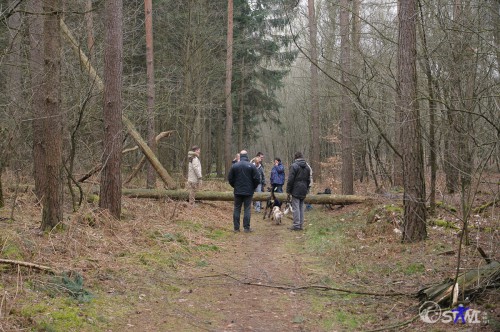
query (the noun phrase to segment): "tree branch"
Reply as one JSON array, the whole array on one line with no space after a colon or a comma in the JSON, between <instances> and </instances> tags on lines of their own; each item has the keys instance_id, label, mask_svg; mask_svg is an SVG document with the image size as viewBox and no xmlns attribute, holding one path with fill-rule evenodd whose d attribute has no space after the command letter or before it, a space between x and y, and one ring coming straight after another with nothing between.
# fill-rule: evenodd
<instances>
[{"instance_id":1,"label":"tree branch","mask_svg":"<svg viewBox=\"0 0 500 332\"><path fill-rule=\"evenodd\" d=\"M401 296L410 296L414 298L415 294L411 294L398 292L394 292L380 293L374 292L360 291L328 286L318 285L293 286L283 285L276 285L263 283L259 282L255 282L245 281L237 278L227 273L218 274L198 277L197 278L227 277L245 285L249 285L270 288L289 290L307 290L311 289L316 290L330 291L334 291L352 294L365 295L384 297Z\"/></svg>"},{"instance_id":2,"label":"tree branch","mask_svg":"<svg viewBox=\"0 0 500 332\"><path fill-rule=\"evenodd\" d=\"M2 259L0 257L0 264L6 264L13 265L22 266L48 272L52 274L57 274L57 271L51 267L38 264L29 262L19 261L18 260Z\"/></svg>"}]
</instances>

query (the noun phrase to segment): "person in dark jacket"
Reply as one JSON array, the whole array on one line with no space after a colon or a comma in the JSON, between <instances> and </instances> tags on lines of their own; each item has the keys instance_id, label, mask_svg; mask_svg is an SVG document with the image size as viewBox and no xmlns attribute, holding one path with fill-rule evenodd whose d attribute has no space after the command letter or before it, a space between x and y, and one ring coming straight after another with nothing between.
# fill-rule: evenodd
<instances>
[{"instance_id":1,"label":"person in dark jacket","mask_svg":"<svg viewBox=\"0 0 500 332\"><path fill-rule=\"evenodd\" d=\"M282 190L285 180L285 169L282 163L280 158L275 158L274 161L274 165L271 171L270 178L270 182L272 187L272 191L275 192L279 193L283 193L283 188Z\"/></svg>"},{"instance_id":2,"label":"person in dark jacket","mask_svg":"<svg viewBox=\"0 0 500 332\"><path fill-rule=\"evenodd\" d=\"M234 189L234 209L233 216L234 232L240 232L240 217L242 204L244 206L243 228L245 232L251 232L250 224L251 212L251 204L253 195L255 190L260 183L261 180L260 175L255 165L249 162L249 161L246 149L240 152L240 161L233 164L228 174L228 179L229 183Z\"/></svg>"},{"instance_id":3,"label":"person in dark jacket","mask_svg":"<svg viewBox=\"0 0 500 332\"><path fill-rule=\"evenodd\" d=\"M292 230L298 231L303 229L304 217L304 200L312 184L312 170L308 163L305 160L301 152L296 152L294 157L295 159L293 163L290 167L286 190L287 194L292 196L291 203L292 201L293 217L293 225L289 228Z\"/></svg>"}]
</instances>

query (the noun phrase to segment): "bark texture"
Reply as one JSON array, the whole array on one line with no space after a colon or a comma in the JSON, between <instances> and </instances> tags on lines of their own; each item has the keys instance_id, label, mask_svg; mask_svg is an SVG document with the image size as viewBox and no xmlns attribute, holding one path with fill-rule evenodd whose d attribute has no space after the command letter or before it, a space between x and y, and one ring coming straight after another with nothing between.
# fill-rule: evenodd
<instances>
[{"instance_id":1,"label":"bark texture","mask_svg":"<svg viewBox=\"0 0 500 332\"><path fill-rule=\"evenodd\" d=\"M227 44L226 67L225 97L226 113L224 151L225 178L227 178L231 164L233 152L232 149L232 133L233 121L232 98L232 73L233 51L233 0L228 0L228 13L227 36Z\"/></svg>"},{"instance_id":2,"label":"bark texture","mask_svg":"<svg viewBox=\"0 0 500 332\"><path fill-rule=\"evenodd\" d=\"M418 106L416 89L417 85L416 64L416 25L417 13L416 0L401 0L399 10L399 37L398 60L399 95L398 99L402 117L403 174L404 192L404 213L403 242L413 242L422 240L427 237L426 222L425 185L421 131L420 124L420 116Z\"/></svg>"},{"instance_id":3,"label":"bark texture","mask_svg":"<svg viewBox=\"0 0 500 332\"><path fill-rule=\"evenodd\" d=\"M155 137L155 114L154 110L155 100L155 89L154 66L153 34L152 4L152 0L145 0L145 23L146 45L146 60L147 82L147 128L148 146L156 156L157 152L157 149ZM156 181L156 175L154 166L148 163L147 168L147 188L154 188Z\"/></svg>"},{"instance_id":4,"label":"bark texture","mask_svg":"<svg viewBox=\"0 0 500 332\"><path fill-rule=\"evenodd\" d=\"M352 108L349 96L349 90L350 80L349 76L350 72L350 59L351 55L349 35L349 7L350 0L341 0L340 5L341 9L340 14L341 53L342 78L341 76L343 87L342 86L343 93L341 99L341 109L342 115L341 130L342 134L341 138L342 152L342 166L341 170L342 180L342 194L347 195L352 195L354 192L354 184L352 147L353 143L352 138Z\"/></svg>"},{"instance_id":5,"label":"bark texture","mask_svg":"<svg viewBox=\"0 0 500 332\"><path fill-rule=\"evenodd\" d=\"M317 25L315 9L315 0L308 0L308 9L309 31L311 49L310 52L311 63L310 68L311 80L310 85L311 109L310 113L311 125L311 154L310 158L313 171L313 176L315 181L319 181L321 178L320 151L321 144L320 139L320 115L318 91L318 70L317 66L318 60L317 33Z\"/></svg>"},{"instance_id":6,"label":"bark texture","mask_svg":"<svg viewBox=\"0 0 500 332\"><path fill-rule=\"evenodd\" d=\"M189 192L186 190L159 190L137 189L123 189L123 195L131 197L144 198L166 198L182 200L187 200ZM367 197L351 195L308 195L305 200L306 203L317 204L325 204L346 205L366 202L371 199ZM210 201L234 201L234 196L233 192L222 192L198 191L196 194L196 199ZM253 201L267 201L270 197L270 193L264 192L259 193L255 193L253 197ZM283 193L276 193L275 197L283 202L287 199L287 195Z\"/></svg>"},{"instance_id":7,"label":"bark texture","mask_svg":"<svg viewBox=\"0 0 500 332\"><path fill-rule=\"evenodd\" d=\"M40 120L42 124L41 129L43 138L41 144L44 173L43 187L44 189L42 201L43 206L41 228L48 231L63 222L63 177L62 143L63 117L61 110L60 71L61 73L61 46L59 20L60 14L62 11L62 5L60 0L47 0L43 2L44 20L43 36L44 52L44 82L43 86L44 96L43 115Z\"/></svg>"},{"instance_id":8,"label":"bark texture","mask_svg":"<svg viewBox=\"0 0 500 332\"><path fill-rule=\"evenodd\" d=\"M123 35L122 31L123 17L123 7L122 0L109 0L105 2L105 38L104 73L103 115L104 121L104 142L102 163L103 167L101 178L101 187L99 206L103 209L107 209L111 215L118 219L120 218L121 210L121 168L122 146L123 137L122 130L122 72L123 50Z\"/></svg>"}]
</instances>

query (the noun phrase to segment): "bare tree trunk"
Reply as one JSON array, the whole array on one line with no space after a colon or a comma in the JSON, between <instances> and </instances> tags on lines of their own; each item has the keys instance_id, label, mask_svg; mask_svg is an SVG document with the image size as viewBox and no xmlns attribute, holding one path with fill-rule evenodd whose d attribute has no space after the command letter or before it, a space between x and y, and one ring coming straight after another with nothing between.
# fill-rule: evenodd
<instances>
[{"instance_id":1,"label":"bare tree trunk","mask_svg":"<svg viewBox=\"0 0 500 332\"><path fill-rule=\"evenodd\" d=\"M19 10L20 10L18 1L9 0L9 7L14 10L8 19L9 43L8 64L8 79L7 92L10 100L9 107L9 114L13 116L21 109L20 104L22 100L21 86L22 74L21 70L22 66L21 61L21 44L22 40L21 25L21 16Z\"/></svg>"},{"instance_id":2,"label":"bare tree trunk","mask_svg":"<svg viewBox=\"0 0 500 332\"><path fill-rule=\"evenodd\" d=\"M430 190L429 201L430 205L429 210L429 215L434 215L436 207L436 190L437 168L437 153L436 132L435 128L437 107L435 99L434 87L429 55L427 45L427 40L425 32L424 16L423 15L421 4L419 2L421 24L420 25L420 34L424 51L423 66L427 80L427 88L429 96L429 147L429 163L431 176L430 181Z\"/></svg>"},{"instance_id":3,"label":"bare tree trunk","mask_svg":"<svg viewBox=\"0 0 500 332\"><path fill-rule=\"evenodd\" d=\"M352 138L353 150L353 157L354 179L363 182L364 178L369 179L366 160L368 141L367 143L368 125L365 126L365 115L360 112L358 112L355 106L353 110L354 122L358 125L353 128L354 133ZM361 7L361 0L353 0L352 11L352 38L351 59L350 70L352 74L351 77L352 86L358 86L360 79L363 67L361 43L361 19L360 15Z\"/></svg>"},{"instance_id":4,"label":"bare tree trunk","mask_svg":"<svg viewBox=\"0 0 500 332\"><path fill-rule=\"evenodd\" d=\"M193 130L192 126L194 119L194 114L192 97L194 84L193 80L194 76L193 71L193 56L196 48L193 42L194 35L193 28L193 23L194 1L187 1L188 10L187 8L188 15L186 20L187 29L184 33L183 38L184 49L183 60L183 64L182 68L183 72L182 96L181 98L182 104L180 108L182 112L181 120L182 126L177 128L181 128L182 136L181 134L182 140L180 145L183 156L183 160L187 160L184 154L193 144ZM188 167L183 167L183 173L187 178Z\"/></svg>"},{"instance_id":5,"label":"bare tree trunk","mask_svg":"<svg viewBox=\"0 0 500 332\"><path fill-rule=\"evenodd\" d=\"M393 152L392 157L393 162L392 175L392 185L396 187L404 187L404 162L402 157L404 148L403 143L403 131L404 111L401 106L401 101L400 99L395 107L395 119L394 146L398 153ZM397 87L396 89L398 94L397 98L401 98L401 88L400 86L402 78L398 78ZM401 8L402 4L399 0L397 4L398 12L398 19L401 20ZM402 23L400 20L399 25L400 29L399 34L401 39L401 31ZM401 49L401 43L398 48L398 53ZM407 4L405 1L405 7Z\"/></svg>"},{"instance_id":6,"label":"bare tree trunk","mask_svg":"<svg viewBox=\"0 0 500 332\"><path fill-rule=\"evenodd\" d=\"M326 98L323 107L328 110L325 117L322 117L320 132L328 138L323 143L321 148L321 154L325 156L331 156L336 154L336 151L339 146L338 141L329 138L340 136L337 132L339 126L332 126L332 122L337 122L337 119L340 107L337 98L333 96ZM325 18L328 23L324 28L325 34L323 38L323 50L324 58L328 59L332 59L337 56L337 35L339 34L338 27L339 25L337 20L339 8L337 2L329 1L324 3L325 9ZM333 77L338 75L336 71L336 63L333 61L326 61L324 65L324 69L327 74ZM335 82L330 79L326 79L323 81L320 77L321 82L320 85L325 84L324 88L332 91L338 87L337 82ZM321 3L317 7L322 8ZM276 142L279 147L280 143ZM291 154L293 157L293 152Z\"/></svg>"},{"instance_id":7,"label":"bare tree trunk","mask_svg":"<svg viewBox=\"0 0 500 332\"><path fill-rule=\"evenodd\" d=\"M95 43L94 32L93 15L93 11L92 0L86 0L85 7L85 16L87 32L87 49L88 47L89 56L91 59L95 59L95 49L94 45Z\"/></svg>"},{"instance_id":8,"label":"bare tree trunk","mask_svg":"<svg viewBox=\"0 0 500 332\"><path fill-rule=\"evenodd\" d=\"M22 98L22 91L21 89L22 79L21 48L22 37L21 28L21 17L20 13L19 2L11 0L9 2L9 7L14 10L8 19L9 45L8 60L8 75L7 94L9 99L8 112L12 118L16 116L22 108L21 106Z\"/></svg>"},{"instance_id":9,"label":"bare tree trunk","mask_svg":"<svg viewBox=\"0 0 500 332\"><path fill-rule=\"evenodd\" d=\"M238 137L238 151L241 151L243 148L244 123L244 87L245 75L244 77L245 66L244 59L242 60L241 75L240 97L239 110L239 116Z\"/></svg>"},{"instance_id":10,"label":"bare tree trunk","mask_svg":"<svg viewBox=\"0 0 500 332\"><path fill-rule=\"evenodd\" d=\"M319 181L321 177L320 153L321 149L320 138L320 124L318 90L318 70L316 66L318 61L317 38L317 26L315 10L315 0L308 0L308 9L309 31L311 48L310 57L312 61L310 65L311 79L310 87L311 101L311 154L310 158L313 171L313 176L315 181Z\"/></svg>"},{"instance_id":11,"label":"bare tree trunk","mask_svg":"<svg viewBox=\"0 0 500 332\"><path fill-rule=\"evenodd\" d=\"M448 193L452 194L457 192L459 188L459 171L457 167L459 162L458 159L459 143L457 117L454 110L448 108L446 111L447 126L444 135L444 163L443 168L446 179L446 186ZM447 99L451 98L449 95Z\"/></svg>"},{"instance_id":12,"label":"bare tree trunk","mask_svg":"<svg viewBox=\"0 0 500 332\"><path fill-rule=\"evenodd\" d=\"M43 47L42 43L43 29L43 18L41 14L36 14L31 16L29 24L30 52L29 56L30 58L29 64L31 77L30 76L32 99L32 111L34 121L32 121L33 139L34 176L35 188L35 193L39 202L42 199L44 190L45 169L43 154L42 140L43 136L42 121L42 117L44 104L43 91L41 87L43 83ZM43 10L41 1L37 0L30 0L26 6L34 13L42 13Z\"/></svg>"},{"instance_id":13,"label":"bare tree trunk","mask_svg":"<svg viewBox=\"0 0 500 332\"><path fill-rule=\"evenodd\" d=\"M498 14L500 11L500 1L495 0L491 0L491 8L492 18L494 30L494 36L493 34L496 50L496 60L497 66L496 68L497 72L500 71L500 15ZM497 171L500 172L500 144L497 144L496 153L494 158L497 166ZM496 96L496 101L497 105L500 105L500 97ZM500 141L500 132L497 130L497 141Z\"/></svg>"},{"instance_id":14,"label":"bare tree trunk","mask_svg":"<svg viewBox=\"0 0 500 332\"><path fill-rule=\"evenodd\" d=\"M225 158L224 159L225 147L224 142L225 132L223 133L223 110L218 108L217 113L216 123L214 124L215 128L216 136L215 138L216 142L215 146L216 152L215 150L216 161L215 159L216 165L216 169L217 177L222 178L224 174Z\"/></svg>"},{"instance_id":15,"label":"bare tree trunk","mask_svg":"<svg viewBox=\"0 0 500 332\"><path fill-rule=\"evenodd\" d=\"M397 149L398 153L392 153L392 186L400 188L404 186L403 161L401 157L402 149L405 149L402 145L402 127L403 117L400 113L402 112L397 105L395 109L396 117L396 124L394 130L395 130L394 134L395 138L394 147Z\"/></svg>"},{"instance_id":16,"label":"bare tree trunk","mask_svg":"<svg viewBox=\"0 0 500 332\"><path fill-rule=\"evenodd\" d=\"M147 129L148 145L155 155L157 154L155 127L155 115L154 111L155 97L154 59L153 42L152 4L152 0L145 0L145 22L146 44L146 59L147 81ZM147 188L156 188L156 173L151 163L147 163Z\"/></svg>"},{"instance_id":17,"label":"bare tree trunk","mask_svg":"<svg viewBox=\"0 0 500 332\"><path fill-rule=\"evenodd\" d=\"M106 44L104 59L104 91L103 95L104 101L103 109L104 127L104 147L102 163L103 169L101 177L100 196L99 204L100 208L109 210L110 214L119 220L121 212L121 168L122 146L122 99L121 95L122 87L122 75L123 41L122 27L123 7L122 0L109 0L105 2L104 16L105 18L105 46Z\"/></svg>"},{"instance_id":18,"label":"bare tree trunk","mask_svg":"<svg viewBox=\"0 0 500 332\"><path fill-rule=\"evenodd\" d=\"M8 27L8 45L7 49L6 80L3 93L5 93L7 102L6 113L10 119L17 119L22 116L21 112L23 108L22 87L22 69L21 46L22 42L21 21L20 7L21 3L17 1L9 0L8 7L12 12L7 21ZM5 168L11 163L10 159L15 152L11 144L4 139L0 144L0 177ZM19 130L10 130L5 128L10 137L19 136ZM0 205L3 205L3 193L0 186ZM16 172L19 167L18 165L14 165ZM0 126L0 134L3 128Z\"/></svg>"},{"instance_id":19,"label":"bare tree trunk","mask_svg":"<svg viewBox=\"0 0 500 332\"><path fill-rule=\"evenodd\" d=\"M233 0L228 0L228 14L227 37L227 46L226 69L225 98L226 109L225 130L224 155L225 175L226 179L231 165L233 151L232 150L232 133L233 121L232 98L231 89L232 91L232 73L233 51Z\"/></svg>"},{"instance_id":20,"label":"bare tree trunk","mask_svg":"<svg viewBox=\"0 0 500 332\"><path fill-rule=\"evenodd\" d=\"M62 4L61 0L47 0L43 2L44 22L44 35L43 39L44 47L44 77L45 81L44 88L44 109L42 123L43 136L42 143L43 152L42 157L45 168L44 195L42 200L43 204L41 229L45 230L49 230L55 227L63 221L63 176L62 143L63 115L61 111L61 92L60 88L61 56L61 44L59 19L62 11Z\"/></svg>"},{"instance_id":21,"label":"bare tree trunk","mask_svg":"<svg viewBox=\"0 0 500 332\"><path fill-rule=\"evenodd\" d=\"M417 97L416 50L416 33L417 5L416 0L401 0L398 14L399 20L398 75L400 86L399 92L398 105L405 120L402 124L404 201L404 217L403 242L414 242L424 240L427 236L426 226L425 183L423 161L422 140L420 130L420 118Z\"/></svg>"},{"instance_id":22,"label":"bare tree trunk","mask_svg":"<svg viewBox=\"0 0 500 332\"><path fill-rule=\"evenodd\" d=\"M0 208L2 208L6 205L5 204L3 193L2 175L3 171L3 167L0 163Z\"/></svg>"},{"instance_id":23,"label":"bare tree trunk","mask_svg":"<svg viewBox=\"0 0 500 332\"><path fill-rule=\"evenodd\" d=\"M341 127L342 133L341 139L342 149L342 166L341 170L342 178L342 194L346 195L350 195L354 194L353 177L352 138L352 109L349 94L348 86L350 83L348 75L350 74L350 62L349 19L349 0L340 0L340 25L341 47L341 67L342 71L341 78L343 86L342 87L341 107L342 117Z\"/></svg>"},{"instance_id":24,"label":"bare tree trunk","mask_svg":"<svg viewBox=\"0 0 500 332\"><path fill-rule=\"evenodd\" d=\"M458 84L455 85L456 97L460 101L459 108L467 112L458 112L459 126L459 163L461 190L462 208L463 232L466 245L469 245L468 226L468 222L471 210L470 193L472 176L474 165L474 159L473 154L474 148L470 138L474 131L474 124L471 113L474 112L476 104L474 91L476 82L476 68L479 67L476 61L476 54L477 44L473 44L475 39L474 35L466 32L459 34L454 37L453 57L456 63L456 76ZM457 33L461 29L465 30L469 23L466 14L471 12L470 4L463 4L459 1L455 1L454 14L454 22L457 28Z\"/></svg>"}]
</instances>

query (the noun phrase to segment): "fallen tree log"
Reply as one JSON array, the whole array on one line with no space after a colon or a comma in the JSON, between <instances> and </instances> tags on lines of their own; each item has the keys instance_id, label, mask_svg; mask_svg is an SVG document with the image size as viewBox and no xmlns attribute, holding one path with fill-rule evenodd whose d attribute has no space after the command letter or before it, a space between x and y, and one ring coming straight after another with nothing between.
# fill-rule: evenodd
<instances>
[{"instance_id":1,"label":"fallen tree log","mask_svg":"<svg viewBox=\"0 0 500 332\"><path fill-rule=\"evenodd\" d=\"M171 177L158 160L151 149L143 139L134 127L131 121L123 115L122 120L127 129L129 133L136 142L153 167L164 183L167 187L175 189L177 186L176 182Z\"/></svg>"},{"instance_id":2,"label":"fallen tree log","mask_svg":"<svg viewBox=\"0 0 500 332\"><path fill-rule=\"evenodd\" d=\"M457 285L454 290L454 280L450 278L439 284L433 285L419 290L417 297L423 302L428 301L432 301L439 304L447 304L451 306L457 303L452 303L457 299L469 297L470 299L476 294L480 293L487 288L500 286L500 263L496 261L491 261L490 263L482 266L459 275L457 279ZM453 295L453 301L452 300L452 292L456 291L458 294ZM458 293L456 288L458 285Z\"/></svg>"},{"instance_id":3,"label":"fallen tree log","mask_svg":"<svg viewBox=\"0 0 500 332\"><path fill-rule=\"evenodd\" d=\"M127 130L149 161L164 183L169 188L177 188L177 184L163 167L149 147L137 131L130 120L122 113L122 121ZM104 83L94 68L67 26L62 19L59 22L63 35L70 45L80 60L81 65L86 69L88 75L92 79L99 91L104 91Z\"/></svg>"},{"instance_id":4,"label":"fallen tree log","mask_svg":"<svg viewBox=\"0 0 500 332\"><path fill-rule=\"evenodd\" d=\"M0 264L6 264L18 266L22 266L48 272L53 274L57 274L57 271L51 267L38 264L29 262L15 260L5 259L0 259Z\"/></svg>"},{"instance_id":5,"label":"fallen tree log","mask_svg":"<svg viewBox=\"0 0 500 332\"><path fill-rule=\"evenodd\" d=\"M123 182L123 184L127 184L135 177L146 162L146 156L142 156L142 157L138 164L134 167L132 172L128 178ZM159 142L162 138L171 136L174 132L174 131L170 130L172 131L161 132L161 133L157 135L155 139L157 144L159 143ZM133 148L122 151L124 154L126 150L131 151L139 148L138 144Z\"/></svg>"},{"instance_id":6,"label":"fallen tree log","mask_svg":"<svg viewBox=\"0 0 500 332\"><path fill-rule=\"evenodd\" d=\"M184 190L169 190L147 189L122 189L122 195L130 197L141 198L168 198L176 200L188 200L188 191ZM306 203L315 204L323 204L346 205L366 202L371 199L367 197L351 195L330 195L322 194L320 195L308 195L305 200ZM234 196L233 192L198 191L196 194L196 199L210 201L234 201ZM253 197L253 201L267 201L270 197L270 192L263 192L261 193L255 193ZM276 198L282 201L286 200L288 194L280 193L275 193Z\"/></svg>"}]
</instances>

